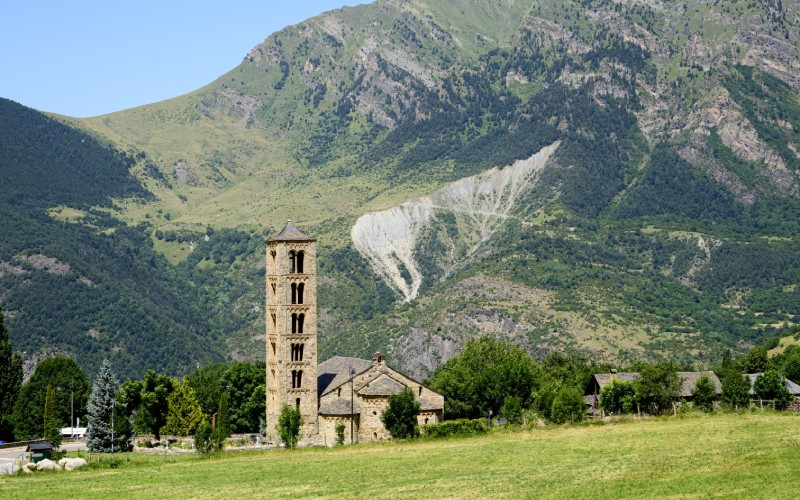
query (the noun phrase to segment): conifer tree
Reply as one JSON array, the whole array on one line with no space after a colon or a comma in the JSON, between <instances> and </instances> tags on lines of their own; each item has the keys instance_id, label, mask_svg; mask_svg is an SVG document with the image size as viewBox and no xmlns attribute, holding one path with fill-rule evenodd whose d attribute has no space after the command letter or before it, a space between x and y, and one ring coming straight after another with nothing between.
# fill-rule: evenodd
<instances>
[{"instance_id":1,"label":"conifer tree","mask_svg":"<svg viewBox=\"0 0 800 500\"><path fill-rule=\"evenodd\" d=\"M2 310L0 310L0 361L0 407L0 439L9 440L13 439L13 426L10 418L22 383L22 361L20 355L14 352L9 337L8 332L4 327Z\"/></svg>"},{"instance_id":2,"label":"conifer tree","mask_svg":"<svg viewBox=\"0 0 800 500\"><path fill-rule=\"evenodd\" d=\"M104 360L97 377L94 382L87 407L88 418L86 442L88 449L94 452L112 452L112 413L116 401L115 396L118 385L116 377L111 370L108 360ZM115 443L114 450L120 450L119 445ZM120 412L120 417L125 418L124 413Z\"/></svg>"},{"instance_id":3,"label":"conifer tree","mask_svg":"<svg viewBox=\"0 0 800 500\"><path fill-rule=\"evenodd\" d=\"M217 432L223 437L230 437L231 434L230 423L229 404L228 403L229 399L227 393L223 392L220 398L218 411L217 424Z\"/></svg>"},{"instance_id":4,"label":"conifer tree","mask_svg":"<svg viewBox=\"0 0 800 500\"><path fill-rule=\"evenodd\" d=\"M168 405L168 412L165 426L161 430L162 434L185 436L193 435L203 421L204 416L191 386L185 379L167 399Z\"/></svg>"},{"instance_id":5,"label":"conifer tree","mask_svg":"<svg viewBox=\"0 0 800 500\"><path fill-rule=\"evenodd\" d=\"M46 391L45 403L44 407L43 438L49 440L55 448L60 447L61 441L61 430L60 423L56 415L56 399L55 392L52 386L48 384Z\"/></svg>"}]
</instances>

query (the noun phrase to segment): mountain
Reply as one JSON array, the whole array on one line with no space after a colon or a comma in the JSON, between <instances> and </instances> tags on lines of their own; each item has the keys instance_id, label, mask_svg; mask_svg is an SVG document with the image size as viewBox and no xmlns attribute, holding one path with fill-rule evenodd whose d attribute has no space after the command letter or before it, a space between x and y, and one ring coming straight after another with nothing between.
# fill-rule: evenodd
<instances>
[{"instance_id":1,"label":"mountain","mask_svg":"<svg viewBox=\"0 0 800 500\"><path fill-rule=\"evenodd\" d=\"M366 355L378 349L413 376L424 376L475 336L487 334L512 340L538 356L556 348L608 361L665 358L707 364L728 347L737 351L781 333L800 312L799 194L800 142L800 9L794 2L764 1L544 0L378 0L371 4L329 12L275 33L250 51L239 66L202 89L174 99L87 120L61 119L142 158L131 171L153 198L115 200L114 216L132 228L145 224L155 251L183 275L198 275L211 260L220 286L212 292L227 298L215 317L232 319L217 333L229 355L260 356L263 350L260 238L289 217L320 239L320 354ZM207 234L224 230L240 236L253 253L229 263L195 255Z\"/></svg>"}]
</instances>

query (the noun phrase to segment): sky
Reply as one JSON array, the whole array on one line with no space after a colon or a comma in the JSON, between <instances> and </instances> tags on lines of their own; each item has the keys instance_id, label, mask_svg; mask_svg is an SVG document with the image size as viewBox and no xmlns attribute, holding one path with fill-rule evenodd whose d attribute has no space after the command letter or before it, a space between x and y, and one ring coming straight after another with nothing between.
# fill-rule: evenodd
<instances>
[{"instance_id":1,"label":"sky","mask_svg":"<svg viewBox=\"0 0 800 500\"><path fill-rule=\"evenodd\" d=\"M29 0L1 0L0 5L0 96L39 110L78 117L96 116L174 97L204 86L239 64L250 49L274 32L325 11L370 1L338 0L251 1L161 0L67 0L51 1Z\"/></svg>"}]
</instances>

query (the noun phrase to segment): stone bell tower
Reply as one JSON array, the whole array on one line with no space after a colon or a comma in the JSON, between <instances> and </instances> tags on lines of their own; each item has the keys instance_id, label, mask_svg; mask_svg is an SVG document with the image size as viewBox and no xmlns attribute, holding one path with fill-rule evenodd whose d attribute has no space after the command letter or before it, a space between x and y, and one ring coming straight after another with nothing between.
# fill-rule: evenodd
<instances>
[{"instance_id":1,"label":"stone bell tower","mask_svg":"<svg viewBox=\"0 0 800 500\"><path fill-rule=\"evenodd\" d=\"M281 231L267 240L266 271L267 296L266 300L267 398L266 432L268 441L278 443L277 423L284 404L300 410L304 423L300 438L300 442L309 442L318 432L317 355L316 259L316 240L301 233L289 220Z\"/></svg>"}]
</instances>

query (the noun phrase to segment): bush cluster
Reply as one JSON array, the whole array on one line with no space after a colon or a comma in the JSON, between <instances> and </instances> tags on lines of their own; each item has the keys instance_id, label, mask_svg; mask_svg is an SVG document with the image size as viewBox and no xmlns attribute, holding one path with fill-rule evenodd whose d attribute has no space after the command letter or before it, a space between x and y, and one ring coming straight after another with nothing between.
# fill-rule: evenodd
<instances>
[{"instance_id":1,"label":"bush cluster","mask_svg":"<svg viewBox=\"0 0 800 500\"><path fill-rule=\"evenodd\" d=\"M455 436L467 436L488 433L490 428L486 419L457 419L438 423L425 425L421 427L421 434L424 437L437 438L443 438Z\"/></svg>"}]
</instances>

